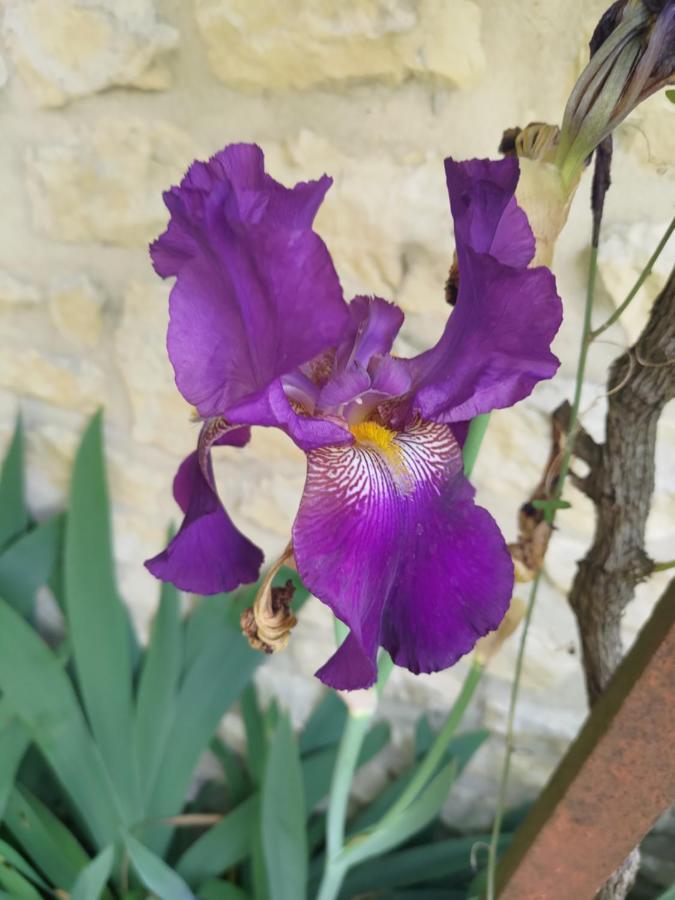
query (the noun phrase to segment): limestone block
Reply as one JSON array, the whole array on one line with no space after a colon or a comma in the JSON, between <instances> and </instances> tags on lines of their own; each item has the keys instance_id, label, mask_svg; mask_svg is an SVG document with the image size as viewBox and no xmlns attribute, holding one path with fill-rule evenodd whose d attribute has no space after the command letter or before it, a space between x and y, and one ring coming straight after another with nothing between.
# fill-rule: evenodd
<instances>
[{"instance_id":1,"label":"limestone block","mask_svg":"<svg viewBox=\"0 0 675 900\"><path fill-rule=\"evenodd\" d=\"M93 347L98 343L103 325L102 312L105 300L102 290L87 276L82 274L53 281L49 289L49 308L51 317L60 332L68 339L80 347Z\"/></svg>"},{"instance_id":2,"label":"limestone block","mask_svg":"<svg viewBox=\"0 0 675 900\"><path fill-rule=\"evenodd\" d=\"M288 183L327 172L335 180L316 218L316 226L331 251L347 297L360 293L377 294L391 300L402 300L405 310L432 311L444 322L448 310L443 301L443 286L452 252L451 224L442 157L437 153L348 155L310 130L303 130L297 138L289 140L278 151L271 147L267 153L271 172ZM433 296L423 296L425 287L429 285L429 269L438 280ZM405 281L418 278L423 279L423 289L407 288L399 295Z\"/></svg>"},{"instance_id":3,"label":"limestone block","mask_svg":"<svg viewBox=\"0 0 675 900\"><path fill-rule=\"evenodd\" d=\"M0 385L15 391L19 394L83 413L93 413L105 397L105 381L103 373L93 362L84 358L74 358L41 353L36 350L6 345L0 357Z\"/></svg>"},{"instance_id":4,"label":"limestone block","mask_svg":"<svg viewBox=\"0 0 675 900\"><path fill-rule=\"evenodd\" d=\"M17 309L21 308L28 309L34 308L42 302L42 293L38 287L15 277L6 271L0 271L0 307L8 309L13 307Z\"/></svg>"},{"instance_id":5,"label":"limestone block","mask_svg":"<svg viewBox=\"0 0 675 900\"><path fill-rule=\"evenodd\" d=\"M143 444L152 444L174 455L177 460L195 447L198 430L197 426L190 423L191 409L178 392L174 382L173 372L166 351L166 331L168 320L168 286L158 280L154 282L131 282L125 291L123 314L114 336L115 360L127 391L133 414L132 438Z\"/></svg>"},{"instance_id":6,"label":"limestone block","mask_svg":"<svg viewBox=\"0 0 675 900\"><path fill-rule=\"evenodd\" d=\"M165 89L170 83L170 74L164 58L167 51L176 46L179 36L177 30L157 21L153 0L8 0L2 25L2 31L16 70L39 105L58 108L73 99L117 86L129 86L149 90Z\"/></svg>"},{"instance_id":7,"label":"limestone block","mask_svg":"<svg viewBox=\"0 0 675 900\"><path fill-rule=\"evenodd\" d=\"M8 74L6 64L3 57L0 55L0 89L4 87L7 82Z\"/></svg>"},{"instance_id":8,"label":"limestone block","mask_svg":"<svg viewBox=\"0 0 675 900\"><path fill-rule=\"evenodd\" d=\"M168 216L162 201L162 192L179 179L197 153L188 135L167 122L111 119L98 122L62 141L31 148L26 154L27 184L34 224L40 232L57 241L74 242L94 241L133 247L143 246L165 228Z\"/></svg>"},{"instance_id":9,"label":"limestone block","mask_svg":"<svg viewBox=\"0 0 675 900\"><path fill-rule=\"evenodd\" d=\"M295 0L283 0L274 4L261 0L195 0L196 19L207 49L208 60L214 73L227 84L268 89L306 89L318 85L339 85L365 79L381 78L396 84L413 75L426 75L456 86L469 84L483 71L485 61L480 39L480 10L472 0L454 0L450 9L442 0L364 0L356 4L345 4L337 0L318 0L310 4Z\"/></svg>"},{"instance_id":10,"label":"limestone block","mask_svg":"<svg viewBox=\"0 0 675 900\"><path fill-rule=\"evenodd\" d=\"M599 248L598 269L602 284L616 307L625 299L666 230L668 221L656 224L640 222L630 225L618 225L607 229ZM651 273L621 318L620 322L629 343L633 343L642 331L654 300L664 285L675 263L675 243L671 240L659 257Z\"/></svg>"}]
</instances>

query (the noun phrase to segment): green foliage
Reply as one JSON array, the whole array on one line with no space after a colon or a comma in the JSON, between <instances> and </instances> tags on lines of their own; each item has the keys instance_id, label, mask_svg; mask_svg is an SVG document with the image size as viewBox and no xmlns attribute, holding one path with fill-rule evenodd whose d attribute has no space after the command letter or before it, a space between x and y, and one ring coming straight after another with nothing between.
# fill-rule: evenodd
<instances>
[{"instance_id":1,"label":"green foliage","mask_svg":"<svg viewBox=\"0 0 675 900\"><path fill-rule=\"evenodd\" d=\"M197 599L187 617L181 615L181 598L175 588L163 584L147 649L140 650L115 579L101 416L95 416L87 429L75 460L68 513L36 525L31 522L23 495L23 431L18 424L0 479L0 896L32 900L63 890L74 900L144 900L151 895L167 900L300 900L314 897L323 864L324 811L347 711L338 694L326 691L299 735L294 735L287 713L274 701L265 707L253 687L252 676L265 657L253 651L240 633L239 614L255 595L256 585L231 594ZM413 769L397 777L347 823L348 840L358 844L346 890L415 888L415 896L433 896L439 879L451 874L469 885L471 838L452 836L438 823L438 814L452 782L486 737L483 731L457 736L426 786L405 810L388 815L435 736L425 720L419 727ZM64 634L45 641L35 617L35 594L49 585L64 615ZM215 734L222 715L238 701L246 728L246 754L236 751ZM377 756L391 740L386 722L372 725L361 747L357 768ZM186 802L200 758L208 749L223 771L205 784L194 801ZM295 572L281 570L279 581L294 580L296 610L308 596Z\"/></svg>"}]
</instances>

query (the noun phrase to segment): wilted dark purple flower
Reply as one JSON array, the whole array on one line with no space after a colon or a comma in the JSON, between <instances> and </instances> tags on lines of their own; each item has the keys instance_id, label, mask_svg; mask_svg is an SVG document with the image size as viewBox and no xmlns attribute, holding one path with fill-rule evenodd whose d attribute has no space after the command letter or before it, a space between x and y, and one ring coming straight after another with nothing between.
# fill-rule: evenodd
<instances>
[{"instance_id":1,"label":"wilted dark purple flower","mask_svg":"<svg viewBox=\"0 0 675 900\"><path fill-rule=\"evenodd\" d=\"M518 401L558 368L549 346L562 318L553 275L545 268L527 269L535 244L525 215L515 203L518 160L445 162L461 276L457 304L436 347L410 360L389 353L404 316L396 306L376 297L357 297L346 305L329 253L311 224L331 180L326 177L287 189L265 173L262 150L249 144L226 147L207 163L195 162L180 185L164 195L172 216L168 229L150 248L157 272L177 279L170 297L168 348L180 391L205 420L197 450L180 466L173 491L186 519L167 549L146 564L156 576L199 594L225 591L257 578L263 554L234 527L218 498L209 459L213 444L244 445L251 425L277 426L307 453L307 481L291 536L297 568L306 586L349 626L350 636L317 674L330 686L349 689L368 686L375 680L377 647L386 647L396 663L416 672L432 672L451 665L499 623L509 604L514 571L504 540L489 513L474 504L474 490L464 476L458 436L471 417Z\"/></svg>"}]
</instances>

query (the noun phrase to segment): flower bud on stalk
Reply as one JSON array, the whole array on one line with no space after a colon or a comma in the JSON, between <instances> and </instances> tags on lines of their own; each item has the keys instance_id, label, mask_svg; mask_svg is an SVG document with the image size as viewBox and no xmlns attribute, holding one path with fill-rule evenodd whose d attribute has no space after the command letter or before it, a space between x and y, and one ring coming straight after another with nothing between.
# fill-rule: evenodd
<instances>
[{"instance_id":1,"label":"flower bud on stalk","mask_svg":"<svg viewBox=\"0 0 675 900\"><path fill-rule=\"evenodd\" d=\"M593 151L628 115L637 105L663 86L672 82L675 70L675 2L671 0L617 0L602 17L590 41L591 58L572 91L566 107L555 161L566 184L573 183L583 168L585 160Z\"/></svg>"},{"instance_id":2,"label":"flower bud on stalk","mask_svg":"<svg viewBox=\"0 0 675 900\"><path fill-rule=\"evenodd\" d=\"M590 42L591 59L579 78L568 100L561 128L534 122L523 129L510 129L505 133L500 150L508 155L517 155L520 161L521 174L517 190L518 202L527 214L536 239L535 265L551 265L556 241L566 221L570 205L587 159L637 105L664 85L673 82L675 69L675 0L617 0L600 19Z\"/></svg>"}]
</instances>

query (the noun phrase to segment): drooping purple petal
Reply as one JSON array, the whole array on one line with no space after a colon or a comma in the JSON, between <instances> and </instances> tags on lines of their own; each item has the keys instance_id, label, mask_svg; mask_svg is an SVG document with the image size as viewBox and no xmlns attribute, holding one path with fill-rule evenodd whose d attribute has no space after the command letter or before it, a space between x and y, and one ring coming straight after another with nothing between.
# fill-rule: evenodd
<instances>
[{"instance_id":1,"label":"drooping purple petal","mask_svg":"<svg viewBox=\"0 0 675 900\"><path fill-rule=\"evenodd\" d=\"M436 346L410 361L410 370L416 389L414 407L423 417L450 423L471 419L477 414L512 405L527 396L540 380L552 377L560 364L549 348L562 320L562 309L553 276L547 268L525 268L533 252L533 239L525 217L513 198L518 170L515 158L494 162L476 160L463 163L446 162L459 266L459 290L457 303Z\"/></svg>"},{"instance_id":2,"label":"drooping purple petal","mask_svg":"<svg viewBox=\"0 0 675 900\"><path fill-rule=\"evenodd\" d=\"M205 163L194 163L180 185L164 195L172 216L168 229L150 248L158 273L177 277L171 293L168 347L178 386L187 400L205 417L223 414L235 403L266 388L272 382L336 343L349 317L337 275L325 245L310 226L331 180L327 177L287 189L265 173L262 150L254 145L231 145Z\"/></svg>"},{"instance_id":3,"label":"drooping purple petal","mask_svg":"<svg viewBox=\"0 0 675 900\"><path fill-rule=\"evenodd\" d=\"M293 531L294 554L303 583L350 627L350 637L316 674L326 683L340 690L367 687L376 679L376 656L379 645L389 650L396 662L416 672L432 672L449 666L473 647L477 639L498 625L509 604L514 570L504 541L490 514L473 503L473 490L461 473L461 454L449 426L419 422L398 436L364 428L354 445L322 448L308 454L308 472L305 490Z\"/></svg>"},{"instance_id":4,"label":"drooping purple petal","mask_svg":"<svg viewBox=\"0 0 675 900\"><path fill-rule=\"evenodd\" d=\"M196 450L182 462L174 479L174 496L185 516L180 529L164 551L146 562L146 567L157 578L174 584L179 589L205 595L233 590L241 584L256 581L263 559L263 553L235 527L218 497L208 448L204 466L200 464L200 451ZM250 440L250 429L236 428L219 437L215 444L242 447Z\"/></svg>"}]
</instances>

